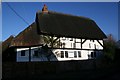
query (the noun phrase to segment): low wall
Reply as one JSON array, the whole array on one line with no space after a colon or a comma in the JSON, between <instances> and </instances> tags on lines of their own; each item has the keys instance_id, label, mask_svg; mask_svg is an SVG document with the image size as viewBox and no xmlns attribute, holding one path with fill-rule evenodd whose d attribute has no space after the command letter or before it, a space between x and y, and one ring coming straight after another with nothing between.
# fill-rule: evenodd
<instances>
[{"instance_id":1,"label":"low wall","mask_svg":"<svg viewBox=\"0 0 120 80\"><path fill-rule=\"evenodd\" d=\"M84 60L80 61L63 61L57 62L59 61L53 62L16 62L18 63L14 62L4 62L2 65L2 79L20 78L18 79L22 78L31 78L41 76L47 74L57 74L69 71L77 71L82 70L95 69L96 65L95 61L93 60Z\"/></svg>"}]
</instances>

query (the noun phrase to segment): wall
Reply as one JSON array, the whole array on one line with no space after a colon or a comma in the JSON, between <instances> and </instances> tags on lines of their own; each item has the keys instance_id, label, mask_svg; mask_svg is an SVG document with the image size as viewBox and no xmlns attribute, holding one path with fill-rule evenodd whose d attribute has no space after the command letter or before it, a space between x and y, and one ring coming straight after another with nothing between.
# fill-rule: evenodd
<instances>
[{"instance_id":1,"label":"wall","mask_svg":"<svg viewBox=\"0 0 120 80\"><path fill-rule=\"evenodd\" d=\"M98 40L87 40L83 43L82 48L83 49L95 49L95 45L96 45L96 49L99 49L97 50L101 49L102 51L103 47L96 41ZM98 41L103 45L103 41L101 40ZM84 39L81 40L84 41Z\"/></svg>"},{"instance_id":2,"label":"wall","mask_svg":"<svg viewBox=\"0 0 120 80\"><path fill-rule=\"evenodd\" d=\"M98 40L92 40L86 39L88 40L82 39L72 38L68 38L62 37L64 38L60 38L60 42L65 43L65 48L73 48L84 49L103 49L103 48L98 42L98 41L102 44L103 46L103 40L100 40L96 41ZM82 48L81 47L81 43L83 42L85 43L82 44ZM84 41L85 41L86 42L84 42ZM96 45L96 48L95 47Z\"/></svg>"},{"instance_id":3,"label":"wall","mask_svg":"<svg viewBox=\"0 0 120 80\"><path fill-rule=\"evenodd\" d=\"M17 50L16 61L19 62L24 62L24 61L28 62L29 60L29 48L18 48ZM25 56L21 56L21 51L24 50L25 50Z\"/></svg>"},{"instance_id":4,"label":"wall","mask_svg":"<svg viewBox=\"0 0 120 80\"><path fill-rule=\"evenodd\" d=\"M12 62L5 62L3 63L2 72L2 78L5 79L11 79L15 78L23 80L21 79L23 78L34 78L34 77L36 78L41 76L45 74L57 74L61 73L59 74L70 71L72 72L75 71L84 70L88 70L95 69L96 68L95 64L96 64L94 60L84 60L82 61L65 61L57 62L59 61L53 62L25 62L27 63L23 62L16 62L18 63Z\"/></svg>"},{"instance_id":5,"label":"wall","mask_svg":"<svg viewBox=\"0 0 120 80\"><path fill-rule=\"evenodd\" d=\"M63 43L65 43L65 48L70 48L72 49L64 49L64 48L62 49L53 49L53 51L52 51L55 55L57 59L53 58L55 59L52 59L52 61L59 60L59 61L70 60L85 60L90 58L89 55L91 55L91 52L94 52L95 48L97 50L103 50L103 47L99 44L97 40L90 40L80 39L68 38L62 37L64 38L60 38L60 41ZM23 61L28 62L29 60L29 48L18 48L17 51L17 62L25 62ZM44 54L43 52L43 55L40 51L39 53L39 57L34 57L33 54L34 56L34 51L37 50L38 50L42 47L41 46L37 46L35 47L31 47L31 61L48 61L48 59ZM68 52L69 54L67 55L72 55L74 56L74 51L80 51L81 53L81 57L73 58L67 57L69 58L62 58L56 55L56 52L60 52L58 53L61 54L60 51L68 51ZM25 50L25 56L21 56L21 51L24 50ZM98 41L103 45L103 41L101 40ZM72 54L70 53L69 52L71 51L73 52ZM99 52L96 53L98 54L97 57L99 54ZM81 45L82 43L82 47L81 49ZM78 56L78 53L77 54ZM65 54L64 55L65 57Z\"/></svg>"},{"instance_id":6,"label":"wall","mask_svg":"<svg viewBox=\"0 0 120 80\"><path fill-rule=\"evenodd\" d=\"M87 60L88 59L88 52L91 52L86 50L75 50L73 49L73 50L69 50L69 49L53 49L53 53L55 53L55 54L57 58L59 61L65 61L65 60ZM61 55L60 54L61 54L61 51L63 51L64 52L64 58L61 58ZM68 54L69 54L68 57L65 57L65 51L68 51ZM76 57L74 57L74 51L76 51L77 56ZM78 51L81 52L81 57L78 56ZM70 54L71 56L73 55L73 57L69 57ZM69 53L69 52L73 52L73 53ZM60 56L58 56L59 54ZM71 54L72 54L72 55Z\"/></svg>"}]
</instances>

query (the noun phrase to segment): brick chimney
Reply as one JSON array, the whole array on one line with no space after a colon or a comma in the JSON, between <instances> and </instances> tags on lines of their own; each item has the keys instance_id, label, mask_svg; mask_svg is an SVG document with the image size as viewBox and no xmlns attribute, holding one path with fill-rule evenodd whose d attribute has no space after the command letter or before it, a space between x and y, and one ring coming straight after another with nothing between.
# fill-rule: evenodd
<instances>
[{"instance_id":1,"label":"brick chimney","mask_svg":"<svg viewBox=\"0 0 120 80\"><path fill-rule=\"evenodd\" d=\"M48 13L48 10L46 5L44 3L44 5L42 9L42 13Z\"/></svg>"}]
</instances>

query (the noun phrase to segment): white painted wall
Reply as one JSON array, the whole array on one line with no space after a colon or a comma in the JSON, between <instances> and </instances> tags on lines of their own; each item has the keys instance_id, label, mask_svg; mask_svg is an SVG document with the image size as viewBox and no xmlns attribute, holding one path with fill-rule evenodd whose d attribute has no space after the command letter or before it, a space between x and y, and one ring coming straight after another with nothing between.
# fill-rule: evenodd
<instances>
[{"instance_id":1,"label":"white painted wall","mask_svg":"<svg viewBox=\"0 0 120 80\"><path fill-rule=\"evenodd\" d=\"M104 48L97 42L97 40L92 41L94 40L87 40L83 43L82 48L85 49L95 49L95 45L96 45L96 49L98 49L99 50ZM98 41L103 45L103 41L101 40ZM85 39L81 40L84 41L84 40Z\"/></svg>"},{"instance_id":2,"label":"white painted wall","mask_svg":"<svg viewBox=\"0 0 120 80\"><path fill-rule=\"evenodd\" d=\"M24 61L28 62L29 60L29 48L18 48L17 50L16 61L19 62L24 62ZM21 51L24 50L25 50L25 56L21 56Z\"/></svg>"},{"instance_id":3,"label":"white painted wall","mask_svg":"<svg viewBox=\"0 0 120 80\"><path fill-rule=\"evenodd\" d=\"M73 46L74 40L73 38L67 38L63 37L64 38L60 38L60 42L65 43L65 48L73 48ZM73 39L71 42L70 40L72 39Z\"/></svg>"},{"instance_id":4,"label":"white painted wall","mask_svg":"<svg viewBox=\"0 0 120 80\"><path fill-rule=\"evenodd\" d=\"M76 49L72 50L69 50L65 49L67 50L63 49L53 49L53 52L59 61L68 60L84 60L89 58L88 55L91 55L91 51L92 53L95 48L95 44L96 45L96 49L98 50L102 50L103 48L97 41L97 40L92 41L94 40L86 40L83 44L81 49L81 44L81 39L72 39L71 41L71 38L66 38L62 37L64 38L60 38L60 41L63 43L65 43L65 48L72 48L76 48L81 50L75 50ZM18 48L17 50L17 54L16 58L17 62L21 62L24 61L22 62L27 61L29 61L29 48ZM38 47L31 47L31 61L48 61L48 60L44 54L39 54L39 57L34 57L33 55L35 50L39 50L37 49L42 47L40 46L36 46ZM56 55L56 52L60 53L62 51L68 51L68 54L69 58L61 58L60 56ZM74 56L74 51L80 51L81 53L81 57L76 56L78 57L77 58L73 57L72 59L72 56ZM25 50L25 56L21 56L21 51L24 50ZM56 60L55 57L51 56L51 59L49 60L54 61ZM98 41L103 45L103 41L101 40ZM75 47L74 46L74 41L79 42L75 44ZM84 40L86 39L82 39L82 43ZM86 49L86 50L82 50L82 48L83 49ZM88 51L87 49L89 49ZM65 54L64 55L65 57Z\"/></svg>"},{"instance_id":5,"label":"white painted wall","mask_svg":"<svg viewBox=\"0 0 120 80\"><path fill-rule=\"evenodd\" d=\"M71 38L67 38L63 37L64 38L60 38L60 41L63 43L65 43L65 48L72 48L77 48L81 49L81 39L77 39L73 38L72 42L71 40L70 42ZM100 42L103 46L103 40L100 40L96 41L98 40L87 40L83 43L82 48L83 49L95 49L95 45L96 47L96 49L103 49L103 47L97 42L99 41ZM75 47L74 46L74 41L76 41L75 46ZM82 39L82 43L84 40L86 39Z\"/></svg>"}]
</instances>

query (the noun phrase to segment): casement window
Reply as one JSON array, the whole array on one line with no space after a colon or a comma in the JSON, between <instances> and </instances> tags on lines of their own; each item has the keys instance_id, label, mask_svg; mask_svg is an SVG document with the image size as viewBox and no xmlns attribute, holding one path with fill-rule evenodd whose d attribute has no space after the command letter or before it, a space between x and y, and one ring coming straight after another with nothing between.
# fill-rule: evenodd
<instances>
[{"instance_id":1,"label":"casement window","mask_svg":"<svg viewBox=\"0 0 120 80\"><path fill-rule=\"evenodd\" d=\"M78 57L81 57L81 53L82 52L78 51Z\"/></svg>"},{"instance_id":2,"label":"casement window","mask_svg":"<svg viewBox=\"0 0 120 80\"><path fill-rule=\"evenodd\" d=\"M91 52L91 58L96 58L96 52Z\"/></svg>"},{"instance_id":3,"label":"casement window","mask_svg":"<svg viewBox=\"0 0 120 80\"><path fill-rule=\"evenodd\" d=\"M64 51L61 51L61 58L64 58Z\"/></svg>"},{"instance_id":4,"label":"casement window","mask_svg":"<svg viewBox=\"0 0 120 80\"><path fill-rule=\"evenodd\" d=\"M94 52L94 56L96 59L96 52Z\"/></svg>"},{"instance_id":5,"label":"casement window","mask_svg":"<svg viewBox=\"0 0 120 80\"><path fill-rule=\"evenodd\" d=\"M89 42L89 48L91 48L91 44Z\"/></svg>"},{"instance_id":6,"label":"casement window","mask_svg":"<svg viewBox=\"0 0 120 80\"><path fill-rule=\"evenodd\" d=\"M65 51L65 57L68 58L68 51Z\"/></svg>"},{"instance_id":7,"label":"casement window","mask_svg":"<svg viewBox=\"0 0 120 80\"><path fill-rule=\"evenodd\" d=\"M73 43L73 48L76 48L76 43Z\"/></svg>"},{"instance_id":8,"label":"casement window","mask_svg":"<svg viewBox=\"0 0 120 80\"><path fill-rule=\"evenodd\" d=\"M81 43L81 40L79 39L75 39L76 44L77 43Z\"/></svg>"},{"instance_id":9,"label":"casement window","mask_svg":"<svg viewBox=\"0 0 120 80\"><path fill-rule=\"evenodd\" d=\"M70 38L70 41L73 41L73 38Z\"/></svg>"},{"instance_id":10,"label":"casement window","mask_svg":"<svg viewBox=\"0 0 120 80\"><path fill-rule=\"evenodd\" d=\"M74 51L69 51L68 54L69 58L74 58Z\"/></svg>"},{"instance_id":11,"label":"casement window","mask_svg":"<svg viewBox=\"0 0 120 80\"><path fill-rule=\"evenodd\" d=\"M21 52L21 56L25 56L25 50L24 50L22 51Z\"/></svg>"},{"instance_id":12,"label":"casement window","mask_svg":"<svg viewBox=\"0 0 120 80\"><path fill-rule=\"evenodd\" d=\"M74 51L74 58L77 58L77 53L78 52Z\"/></svg>"},{"instance_id":13,"label":"casement window","mask_svg":"<svg viewBox=\"0 0 120 80\"><path fill-rule=\"evenodd\" d=\"M61 51L60 56L62 58L78 58L76 57L80 58L81 56L81 51Z\"/></svg>"},{"instance_id":14,"label":"casement window","mask_svg":"<svg viewBox=\"0 0 120 80\"><path fill-rule=\"evenodd\" d=\"M91 58L94 58L94 52L91 52Z\"/></svg>"},{"instance_id":15,"label":"casement window","mask_svg":"<svg viewBox=\"0 0 120 80\"><path fill-rule=\"evenodd\" d=\"M96 48L96 44L94 44L95 50Z\"/></svg>"},{"instance_id":16,"label":"casement window","mask_svg":"<svg viewBox=\"0 0 120 80\"><path fill-rule=\"evenodd\" d=\"M38 57L39 55L38 54L38 50L35 50L34 53L34 57Z\"/></svg>"},{"instance_id":17,"label":"casement window","mask_svg":"<svg viewBox=\"0 0 120 80\"><path fill-rule=\"evenodd\" d=\"M73 47L73 43L71 43L71 49Z\"/></svg>"},{"instance_id":18,"label":"casement window","mask_svg":"<svg viewBox=\"0 0 120 80\"><path fill-rule=\"evenodd\" d=\"M76 43L76 48L81 48L81 44L80 43Z\"/></svg>"},{"instance_id":19,"label":"casement window","mask_svg":"<svg viewBox=\"0 0 120 80\"><path fill-rule=\"evenodd\" d=\"M65 36L64 38L63 36L62 40L66 40Z\"/></svg>"},{"instance_id":20,"label":"casement window","mask_svg":"<svg viewBox=\"0 0 120 80\"><path fill-rule=\"evenodd\" d=\"M62 44L62 45L64 49L66 44L64 43L62 43Z\"/></svg>"}]
</instances>

